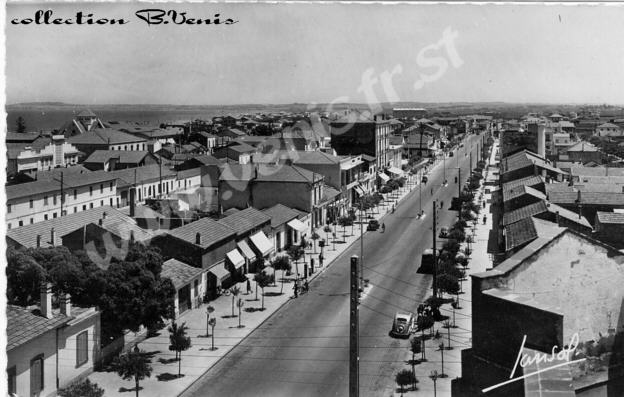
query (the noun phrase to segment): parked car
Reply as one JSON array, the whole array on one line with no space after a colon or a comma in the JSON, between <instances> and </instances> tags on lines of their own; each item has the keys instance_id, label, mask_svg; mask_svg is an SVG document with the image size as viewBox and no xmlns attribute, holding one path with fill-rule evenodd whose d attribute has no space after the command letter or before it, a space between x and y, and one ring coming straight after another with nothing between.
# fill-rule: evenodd
<instances>
[{"instance_id":1,"label":"parked car","mask_svg":"<svg viewBox=\"0 0 624 397\"><path fill-rule=\"evenodd\" d=\"M423 176L422 179L422 183L426 184L428 182L428 178L427 176Z\"/></svg>"},{"instance_id":2,"label":"parked car","mask_svg":"<svg viewBox=\"0 0 624 397\"><path fill-rule=\"evenodd\" d=\"M442 228L441 228L439 236L441 238L447 238L448 236L448 229L444 227Z\"/></svg>"},{"instance_id":3,"label":"parked car","mask_svg":"<svg viewBox=\"0 0 624 397\"><path fill-rule=\"evenodd\" d=\"M377 220L373 219L368 222L367 231L376 231L380 226L379 222Z\"/></svg>"},{"instance_id":4,"label":"parked car","mask_svg":"<svg viewBox=\"0 0 624 397\"><path fill-rule=\"evenodd\" d=\"M416 326L416 322L413 313L404 313L396 312L393 323L391 332L391 336L405 337L409 337L411 333L415 332Z\"/></svg>"},{"instance_id":5,"label":"parked car","mask_svg":"<svg viewBox=\"0 0 624 397\"><path fill-rule=\"evenodd\" d=\"M448 155L448 157L453 157L454 155L453 151L450 151Z\"/></svg>"}]
</instances>

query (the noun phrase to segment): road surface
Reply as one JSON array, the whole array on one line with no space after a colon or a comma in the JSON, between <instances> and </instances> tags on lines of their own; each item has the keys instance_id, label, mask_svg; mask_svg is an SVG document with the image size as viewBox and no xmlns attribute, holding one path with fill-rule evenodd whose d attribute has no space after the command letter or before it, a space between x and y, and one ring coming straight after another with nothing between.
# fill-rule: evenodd
<instances>
[{"instance_id":1,"label":"road surface","mask_svg":"<svg viewBox=\"0 0 624 397\"><path fill-rule=\"evenodd\" d=\"M265 397L348 396L349 369L349 257L360 254L360 245L357 241L347 250L321 275L310 284L310 292L288 302L197 381L183 396ZM415 311L417 305L431 294L431 276L416 273L422 252L432 246L432 199L443 200L445 208L439 211L440 227L452 225L458 213L449 209L452 197L457 195L457 185L454 181L458 171L451 167L462 166L462 182L467 179L469 158L466 154L470 148L473 152L473 165L477 163L476 148L481 136L470 135L466 140L464 148L455 151L454 157L446 158L448 187L441 186L444 172L441 164L430 173L429 180L422 190L422 205L427 215L424 219L418 219L419 189L414 189L398 206L395 213L385 216L386 231L369 232L364 235L364 277L369 279L372 287L363 298L360 307L360 396L390 396L395 389L394 374L407 366L404 361L409 342L402 339L393 339L388 334L396 311Z\"/></svg>"}]
</instances>

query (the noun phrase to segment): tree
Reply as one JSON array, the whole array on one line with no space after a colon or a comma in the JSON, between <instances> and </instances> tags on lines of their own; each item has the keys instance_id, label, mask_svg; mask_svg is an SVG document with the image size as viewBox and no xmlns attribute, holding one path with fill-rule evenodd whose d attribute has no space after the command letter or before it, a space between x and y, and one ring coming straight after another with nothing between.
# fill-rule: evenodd
<instances>
[{"instance_id":1,"label":"tree","mask_svg":"<svg viewBox=\"0 0 624 397\"><path fill-rule=\"evenodd\" d=\"M412 371L405 369L403 369L396 374L395 379L396 383L398 384L400 388L401 396L403 395L405 386L412 385L416 382L416 378Z\"/></svg>"},{"instance_id":2,"label":"tree","mask_svg":"<svg viewBox=\"0 0 624 397\"><path fill-rule=\"evenodd\" d=\"M438 396L437 395L436 384L439 377L437 370L433 370L432 372L431 370L430 376L429 376L432 380L434 384L434 397Z\"/></svg>"},{"instance_id":3,"label":"tree","mask_svg":"<svg viewBox=\"0 0 624 397\"><path fill-rule=\"evenodd\" d=\"M138 397L140 388L139 386L139 382L147 377L150 377L152 372L152 368L150 364L150 360L146 354L146 352L138 349L136 346L133 351L128 352L118 357L116 364L117 372L120 377L125 380L135 380L135 385L136 397Z\"/></svg>"},{"instance_id":4,"label":"tree","mask_svg":"<svg viewBox=\"0 0 624 397\"><path fill-rule=\"evenodd\" d=\"M244 302L240 297L237 302L238 311L239 323L238 328L240 328L244 327L241 322L242 320L242 307L244 306Z\"/></svg>"},{"instance_id":5,"label":"tree","mask_svg":"<svg viewBox=\"0 0 624 397\"><path fill-rule=\"evenodd\" d=\"M234 309L235 301L239 294L240 294L241 290L238 286L234 285L236 286L232 286L229 290L232 296L232 313L231 317L235 317Z\"/></svg>"},{"instance_id":6,"label":"tree","mask_svg":"<svg viewBox=\"0 0 624 397\"><path fill-rule=\"evenodd\" d=\"M313 241L313 253L316 254L316 241L320 239L320 235L315 231L313 232L312 233L311 238Z\"/></svg>"},{"instance_id":7,"label":"tree","mask_svg":"<svg viewBox=\"0 0 624 397\"><path fill-rule=\"evenodd\" d=\"M411 339L410 348L410 350L412 354L412 358L411 362L412 368L412 372L414 375L414 380L415 378L415 355L421 353L421 340L416 337L415 337ZM413 388L415 388L415 384L413 384Z\"/></svg>"},{"instance_id":8,"label":"tree","mask_svg":"<svg viewBox=\"0 0 624 397\"><path fill-rule=\"evenodd\" d=\"M459 291L459 286L458 279L452 275L446 274L441 274L437 276L437 285L440 292L445 292L452 295L456 295Z\"/></svg>"},{"instance_id":9,"label":"tree","mask_svg":"<svg viewBox=\"0 0 624 397\"><path fill-rule=\"evenodd\" d=\"M206 309L206 335L207 337L210 333L209 332L210 316L215 310L215 308L213 306L209 305Z\"/></svg>"},{"instance_id":10,"label":"tree","mask_svg":"<svg viewBox=\"0 0 624 397\"><path fill-rule=\"evenodd\" d=\"M270 276L262 272L258 272L254 277L254 279L258 287L259 286L262 290L262 305L261 310L264 310L264 288L268 286L270 284L271 280ZM282 286L283 288L283 283Z\"/></svg>"},{"instance_id":11,"label":"tree","mask_svg":"<svg viewBox=\"0 0 624 397\"><path fill-rule=\"evenodd\" d=\"M87 377L83 382L75 383L62 389L58 390L58 397L103 397L104 393L104 389L98 386L97 383L91 382Z\"/></svg>"},{"instance_id":12,"label":"tree","mask_svg":"<svg viewBox=\"0 0 624 397\"><path fill-rule=\"evenodd\" d=\"M298 268L297 263L299 259L301 259L305 251L300 247L302 246L296 246L294 245L289 248L287 252L290 257L295 264L296 273L298 278Z\"/></svg>"},{"instance_id":13,"label":"tree","mask_svg":"<svg viewBox=\"0 0 624 397\"><path fill-rule=\"evenodd\" d=\"M326 243L325 240L321 239L318 244L321 250L320 254L322 257L323 253L323 249Z\"/></svg>"},{"instance_id":14,"label":"tree","mask_svg":"<svg viewBox=\"0 0 624 397\"><path fill-rule=\"evenodd\" d=\"M323 229L323 230L326 234L326 240L329 241L329 233L332 233L333 231L331 227L332 226L326 225Z\"/></svg>"},{"instance_id":15,"label":"tree","mask_svg":"<svg viewBox=\"0 0 624 397\"><path fill-rule=\"evenodd\" d=\"M214 346L214 329L216 325L216 317L215 319L214 317L209 320L209 324L211 328L212 332L211 331L212 345L211 350L213 351L217 349Z\"/></svg>"},{"instance_id":16,"label":"tree","mask_svg":"<svg viewBox=\"0 0 624 397\"><path fill-rule=\"evenodd\" d=\"M19 250L9 247L7 250L7 267L6 271L7 277L7 294L8 302L14 304L22 306L26 306L34 304L39 301L39 291L41 283L47 278L47 274L44 268L30 256L25 254L23 250Z\"/></svg>"},{"instance_id":17,"label":"tree","mask_svg":"<svg viewBox=\"0 0 624 397\"><path fill-rule=\"evenodd\" d=\"M338 223L342 228L343 226L343 238L346 238L346 232L345 228L353 223L353 222L349 217L343 216L338 219Z\"/></svg>"},{"instance_id":18,"label":"tree","mask_svg":"<svg viewBox=\"0 0 624 397\"><path fill-rule=\"evenodd\" d=\"M178 360L179 366L178 377L182 376L181 375L181 369L182 351L188 350L191 346L191 338L187 334L188 328L184 322L178 326L175 320L168 329L170 333L169 340L170 340L169 351L175 351L176 355L176 360Z\"/></svg>"},{"instance_id":19,"label":"tree","mask_svg":"<svg viewBox=\"0 0 624 397\"><path fill-rule=\"evenodd\" d=\"M25 133L26 131L26 126L24 118L21 116L19 116L16 121L17 129L17 133Z\"/></svg>"},{"instance_id":20,"label":"tree","mask_svg":"<svg viewBox=\"0 0 624 397\"><path fill-rule=\"evenodd\" d=\"M283 294L284 276L284 272L286 271L290 271L292 267L290 262L290 258L287 256L279 256L274 259L271 263L272 266L275 271L280 270L282 271L281 286L280 294Z\"/></svg>"}]
</instances>

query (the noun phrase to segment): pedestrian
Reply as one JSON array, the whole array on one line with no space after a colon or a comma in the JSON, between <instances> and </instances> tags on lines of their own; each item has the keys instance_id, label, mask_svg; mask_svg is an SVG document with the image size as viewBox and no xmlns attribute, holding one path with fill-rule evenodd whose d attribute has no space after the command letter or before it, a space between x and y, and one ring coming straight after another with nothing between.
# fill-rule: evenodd
<instances>
[{"instance_id":1,"label":"pedestrian","mask_svg":"<svg viewBox=\"0 0 624 397\"><path fill-rule=\"evenodd\" d=\"M487 216L485 215L484 214L483 221L484 226L485 225L487 220Z\"/></svg>"},{"instance_id":2,"label":"pedestrian","mask_svg":"<svg viewBox=\"0 0 624 397\"><path fill-rule=\"evenodd\" d=\"M320 266L323 266L323 260L324 258L322 254L319 254L319 260Z\"/></svg>"},{"instance_id":3,"label":"pedestrian","mask_svg":"<svg viewBox=\"0 0 624 397\"><path fill-rule=\"evenodd\" d=\"M483 207L485 210L486 206L486 202L484 199L483 203Z\"/></svg>"},{"instance_id":4,"label":"pedestrian","mask_svg":"<svg viewBox=\"0 0 624 397\"><path fill-rule=\"evenodd\" d=\"M247 293L248 295L251 294L251 284L249 278L248 278L246 283L247 289Z\"/></svg>"},{"instance_id":5,"label":"pedestrian","mask_svg":"<svg viewBox=\"0 0 624 397\"><path fill-rule=\"evenodd\" d=\"M294 293L294 298L297 298L298 296L298 281L296 280L293 287Z\"/></svg>"}]
</instances>

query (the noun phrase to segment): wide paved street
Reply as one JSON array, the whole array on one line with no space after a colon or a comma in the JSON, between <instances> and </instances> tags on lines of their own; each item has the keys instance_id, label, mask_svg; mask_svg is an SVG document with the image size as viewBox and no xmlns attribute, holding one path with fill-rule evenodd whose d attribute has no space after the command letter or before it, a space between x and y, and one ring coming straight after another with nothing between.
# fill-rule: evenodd
<instances>
[{"instance_id":1,"label":"wide paved street","mask_svg":"<svg viewBox=\"0 0 624 397\"><path fill-rule=\"evenodd\" d=\"M183 395L188 396L344 396L348 394L348 372L349 258L360 253L360 244L356 243L349 249L322 275L314 280L309 293L289 302L246 338ZM454 181L457 163L462 167L462 181L467 179L469 157L464 154L470 149L473 153L473 165L477 163L476 148L481 136L470 136L458 154L455 149L455 156L446 159L448 186L442 188L443 168L441 163L430 173L429 181L422 189L422 205L427 214L424 219L418 219L419 193L418 187L401 202L394 214L390 214L383 220L387 231L369 232L364 237L364 277L369 279L372 286L362 300L360 311L360 396L389 396L395 391L394 376L398 369L405 368L404 357L409 341L391 338L388 334L396 311L411 311L430 294L431 276L416 273L422 252L432 244L432 199L443 200L445 208L438 212L441 226L450 226L457 216L457 212L448 210L452 197L457 195L457 185ZM433 198L429 191L434 188Z\"/></svg>"}]
</instances>

